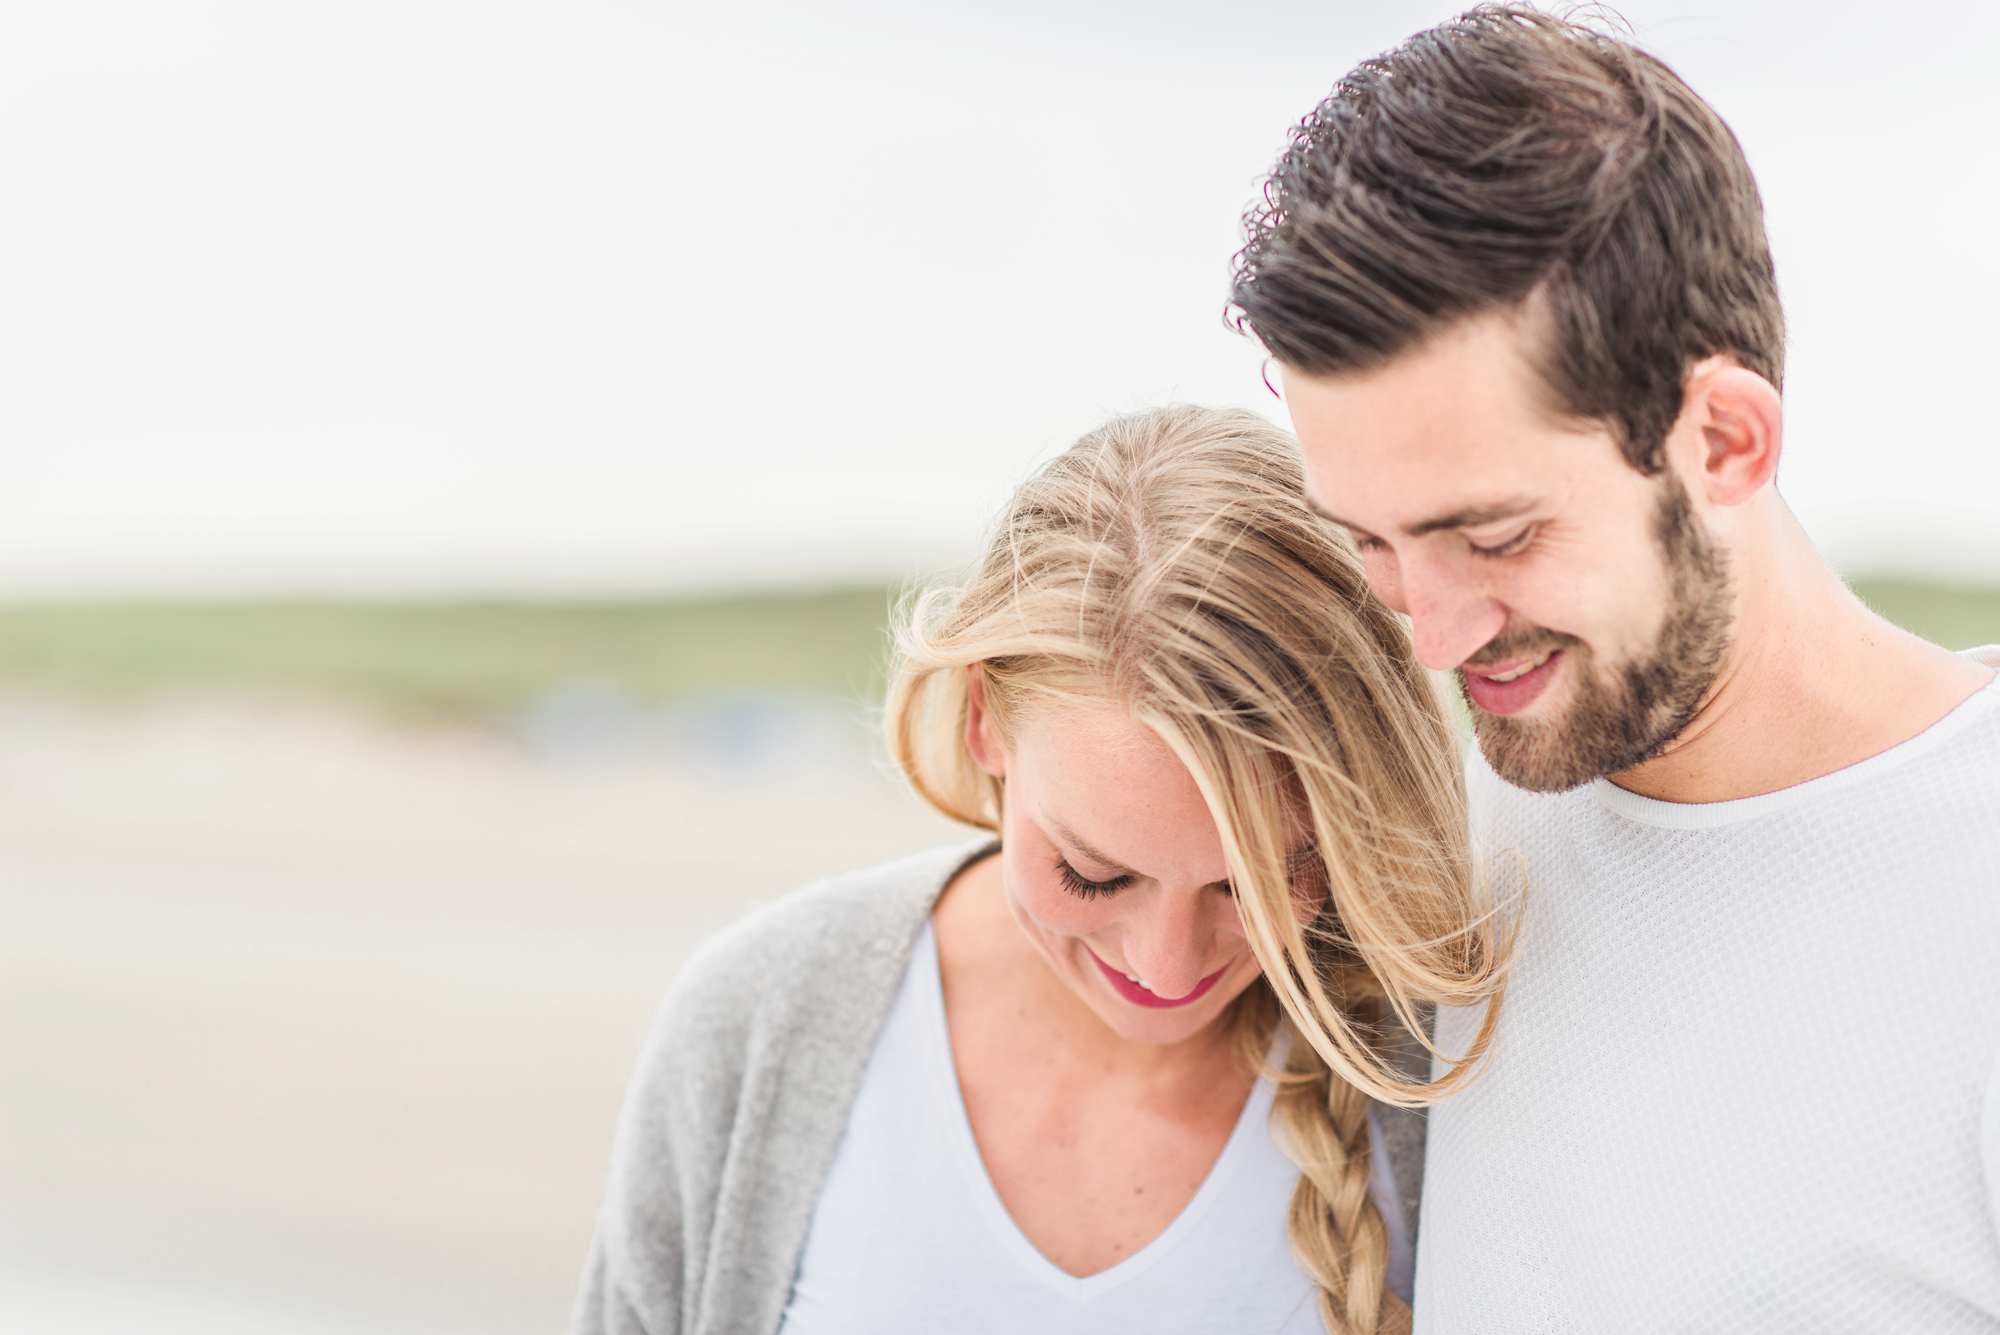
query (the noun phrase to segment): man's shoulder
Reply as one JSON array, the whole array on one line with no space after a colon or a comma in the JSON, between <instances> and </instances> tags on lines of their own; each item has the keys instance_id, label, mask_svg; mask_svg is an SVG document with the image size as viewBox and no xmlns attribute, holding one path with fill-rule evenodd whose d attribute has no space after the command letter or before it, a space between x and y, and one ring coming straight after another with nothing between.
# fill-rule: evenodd
<instances>
[{"instance_id":1,"label":"man's shoulder","mask_svg":"<svg viewBox=\"0 0 2000 1335\"><path fill-rule=\"evenodd\" d=\"M1994 671L1994 676L1963 703L1973 715L1975 720L1971 730L1974 746L1990 752L2000 751L2000 644L1991 644L1963 651L1963 655Z\"/></svg>"},{"instance_id":2,"label":"man's shoulder","mask_svg":"<svg viewBox=\"0 0 2000 1335\"><path fill-rule=\"evenodd\" d=\"M1825 785L1861 808L1862 820L1872 817L1886 826L1933 829L1944 844L1969 844L2000 852L2000 825L1991 818L2000 797L2000 675L1980 685L1928 728L1880 755L1853 767L1853 773L1866 781L1841 786L1838 773ZM1989 666L2000 667L2000 646L1988 646L1963 655Z\"/></svg>"}]
</instances>

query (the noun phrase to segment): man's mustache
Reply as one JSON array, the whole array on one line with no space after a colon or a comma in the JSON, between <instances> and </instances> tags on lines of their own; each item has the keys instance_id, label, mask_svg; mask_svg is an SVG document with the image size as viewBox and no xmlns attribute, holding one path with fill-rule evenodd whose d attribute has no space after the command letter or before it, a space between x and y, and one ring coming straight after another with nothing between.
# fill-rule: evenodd
<instances>
[{"instance_id":1,"label":"man's mustache","mask_svg":"<svg viewBox=\"0 0 2000 1335\"><path fill-rule=\"evenodd\" d=\"M1489 642L1474 656L1465 660L1461 667L1475 669L1502 664L1517 659L1537 656L1545 649L1563 649L1582 643L1576 637L1539 628L1529 630L1511 631Z\"/></svg>"}]
</instances>

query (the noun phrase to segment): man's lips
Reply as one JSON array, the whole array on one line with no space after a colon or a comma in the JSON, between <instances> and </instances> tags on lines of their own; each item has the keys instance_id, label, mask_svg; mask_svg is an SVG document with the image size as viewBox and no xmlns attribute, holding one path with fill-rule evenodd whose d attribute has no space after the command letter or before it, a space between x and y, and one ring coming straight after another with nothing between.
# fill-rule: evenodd
<instances>
[{"instance_id":1,"label":"man's lips","mask_svg":"<svg viewBox=\"0 0 2000 1335\"><path fill-rule=\"evenodd\" d=\"M1201 979L1189 993L1177 998L1162 997L1134 983L1123 973L1112 968L1086 946L1086 950L1112 987L1123 999L1144 1007L1162 1009L1182 1007L1197 1001L1211 989L1227 970L1227 966Z\"/></svg>"},{"instance_id":2,"label":"man's lips","mask_svg":"<svg viewBox=\"0 0 2000 1335\"><path fill-rule=\"evenodd\" d=\"M1477 666L1469 664L1460 668L1460 676L1467 696L1473 705L1484 712L1500 716L1515 714L1527 708L1543 693L1566 654L1561 650L1553 650L1540 665L1510 681L1496 681L1493 676L1517 670L1524 664L1534 661L1535 655L1517 655L1507 661Z\"/></svg>"}]
</instances>

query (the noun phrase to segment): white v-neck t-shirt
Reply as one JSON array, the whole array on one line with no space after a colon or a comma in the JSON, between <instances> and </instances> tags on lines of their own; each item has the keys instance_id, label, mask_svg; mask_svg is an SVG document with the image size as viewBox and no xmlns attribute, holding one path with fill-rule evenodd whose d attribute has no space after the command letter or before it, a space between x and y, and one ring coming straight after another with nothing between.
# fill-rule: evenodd
<instances>
[{"instance_id":1,"label":"white v-neck t-shirt","mask_svg":"<svg viewBox=\"0 0 2000 1335\"><path fill-rule=\"evenodd\" d=\"M879 1037L811 1224L781 1335L978 1335L1103 1335L1128 1332L1162 1335L1321 1335L1315 1286L1293 1257L1287 1235L1287 1207L1299 1174L1274 1137L1270 1121L1273 1085L1258 1079L1228 1141L1197 1193L1162 1233L1131 1257L1088 1277L1069 1276L1036 1250L1009 1216L981 1161L958 1085L944 1009L935 937L927 923ZM1407 1226L1395 1204L1388 1160L1376 1136L1370 1192L1382 1214L1390 1239L1389 1289L1408 1299L1413 1256Z\"/></svg>"}]
</instances>

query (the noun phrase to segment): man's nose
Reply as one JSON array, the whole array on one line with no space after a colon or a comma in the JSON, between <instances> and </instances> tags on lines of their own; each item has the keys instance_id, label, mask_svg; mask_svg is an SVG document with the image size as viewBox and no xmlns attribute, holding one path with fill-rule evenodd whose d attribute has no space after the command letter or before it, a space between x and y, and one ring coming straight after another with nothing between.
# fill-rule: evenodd
<instances>
[{"instance_id":1,"label":"man's nose","mask_svg":"<svg viewBox=\"0 0 2000 1335\"><path fill-rule=\"evenodd\" d=\"M1399 589L1401 607L1411 619L1414 652L1422 665L1437 672L1455 669L1500 633L1506 622L1506 608L1479 584L1440 562L1419 558L1401 563Z\"/></svg>"}]
</instances>

